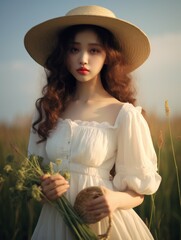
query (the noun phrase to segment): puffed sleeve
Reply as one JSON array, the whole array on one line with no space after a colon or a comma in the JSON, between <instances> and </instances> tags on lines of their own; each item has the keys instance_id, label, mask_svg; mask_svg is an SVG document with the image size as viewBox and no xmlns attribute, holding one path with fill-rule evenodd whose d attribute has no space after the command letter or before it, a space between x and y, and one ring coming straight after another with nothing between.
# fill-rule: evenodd
<instances>
[{"instance_id":1,"label":"puffed sleeve","mask_svg":"<svg viewBox=\"0 0 181 240\"><path fill-rule=\"evenodd\" d=\"M115 164L116 174L113 180L113 183L117 190L122 191L128 190L133 190L137 193L147 195L155 193L160 185L161 179L160 175L157 172L157 157L153 145L151 137L149 128L146 121L142 115L140 108L129 105L127 111L123 114L121 119L120 124L118 131L118 146L116 162Z\"/></svg>"},{"instance_id":2,"label":"puffed sleeve","mask_svg":"<svg viewBox=\"0 0 181 240\"><path fill-rule=\"evenodd\" d=\"M40 143L36 143L40 140L40 138L36 132L34 131L32 127L31 126L30 132L28 148L28 156L33 154L39 156L43 157L43 162L46 163L48 162L48 158L47 156L45 146L46 148L46 141ZM38 116L38 113L36 109L33 116L32 124L37 118Z\"/></svg>"}]
</instances>

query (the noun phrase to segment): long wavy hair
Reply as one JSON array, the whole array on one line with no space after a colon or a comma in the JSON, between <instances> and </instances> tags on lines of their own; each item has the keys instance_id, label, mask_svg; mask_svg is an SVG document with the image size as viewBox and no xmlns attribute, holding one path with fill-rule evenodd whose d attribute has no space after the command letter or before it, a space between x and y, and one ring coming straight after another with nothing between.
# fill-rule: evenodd
<instances>
[{"instance_id":1,"label":"long wavy hair","mask_svg":"<svg viewBox=\"0 0 181 240\"><path fill-rule=\"evenodd\" d=\"M75 93L76 89L76 80L69 72L67 68L67 53L70 47L70 43L75 37L77 33L90 29L96 33L106 52L106 62L101 71L101 79L104 89L111 95L122 102L128 102L134 104L136 100L134 96L135 92L130 75L126 71L126 60L122 51L121 44L116 39L113 34L104 28L92 25L76 25L67 28L59 33L56 46L48 58L45 65L45 71L47 75L47 82L42 91L42 97L36 101L36 107L38 111L38 117L32 125L35 132L37 132L40 138L40 142L45 141L48 137L51 130L55 128L58 120L61 116L61 113L66 109L67 103L71 100Z\"/></svg>"}]
</instances>

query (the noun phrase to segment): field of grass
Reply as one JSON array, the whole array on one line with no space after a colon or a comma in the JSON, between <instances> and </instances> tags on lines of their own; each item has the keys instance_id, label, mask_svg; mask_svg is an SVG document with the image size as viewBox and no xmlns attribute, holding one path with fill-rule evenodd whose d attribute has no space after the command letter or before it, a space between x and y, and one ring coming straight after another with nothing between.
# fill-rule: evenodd
<instances>
[{"instance_id":1,"label":"field of grass","mask_svg":"<svg viewBox=\"0 0 181 240\"><path fill-rule=\"evenodd\" d=\"M155 240L181 240L181 205L179 195L181 175L181 117L176 117L168 122L168 118L163 120L157 119L154 115L148 119L154 144L157 154L158 158L158 162L159 172L162 178L162 182L159 189L155 195L151 197L145 197L145 201L141 206L136 209L139 214L142 218L148 225L150 228ZM172 136L170 138L169 125L170 124ZM174 157L176 161L176 165L175 166Z\"/></svg>"},{"instance_id":2,"label":"field of grass","mask_svg":"<svg viewBox=\"0 0 181 240\"><path fill-rule=\"evenodd\" d=\"M150 196L146 196L143 204L135 209L143 220L147 224L156 240L177 240L181 239L181 207L179 202L178 185L178 181L177 177L181 175L181 117L174 117L170 122L171 125L173 145L170 138L167 118L163 119L160 119L155 116L149 116L148 121L153 139L159 162L159 171L162 178L162 183L157 193L151 197ZM16 204L12 202L12 197L8 189L8 181L2 186L0 188L0 240L29 240L36 224L41 207L40 203L32 201L19 200ZM25 156L27 147L30 124L30 120L23 121L19 120L13 125L9 125L0 123L0 171L2 171L3 166L8 155L14 154L13 150L9 143L17 146ZM177 165L175 166L174 158L175 158ZM176 173L176 168L177 166L178 176ZM173 146L174 148L174 155L173 152Z\"/></svg>"}]
</instances>

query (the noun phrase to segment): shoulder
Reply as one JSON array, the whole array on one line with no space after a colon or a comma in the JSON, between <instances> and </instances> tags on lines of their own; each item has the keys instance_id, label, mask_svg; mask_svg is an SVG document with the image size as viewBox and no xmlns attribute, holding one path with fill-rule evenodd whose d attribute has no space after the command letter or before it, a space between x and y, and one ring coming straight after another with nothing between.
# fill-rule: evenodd
<instances>
[{"instance_id":1,"label":"shoulder","mask_svg":"<svg viewBox=\"0 0 181 240\"><path fill-rule=\"evenodd\" d=\"M137 115L141 114L142 116L142 107L140 106L134 106L133 104L126 102L121 102L115 98L114 97L110 97L107 101L108 105L112 107L113 109L117 109L118 111L123 112L123 114L127 115L131 114L129 115L139 114Z\"/></svg>"},{"instance_id":2,"label":"shoulder","mask_svg":"<svg viewBox=\"0 0 181 240\"><path fill-rule=\"evenodd\" d=\"M142 107L140 106L134 106L133 104L129 103L124 103L122 106L123 113L127 115L139 115L141 114L142 116Z\"/></svg>"},{"instance_id":3,"label":"shoulder","mask_svg":"<svg viewBox=\"0 0 181 240\"><path fill-rule=\"evenodd\" d=\"M111 108L111 110L116 112L119 113L119 112L126 103L122 102L121 102L115 98L111 96L111 97L108 98L104 100L104 104Z\"/></svg>"},{"instance_id":4,"label":"shoulder","mask_svg":"<svg viewBox=\"0 0 181 240\"><path fill-rule=\"evenodd\" d=\"M106 100L105 98L104 104L107 105L108 109L108 111L112 113L114 116L118 116L117 117L116 121L117 120L118 122L119 118L134 117L143 117L142 112L142 107L140 106L135 106L132 104L128 102L121 102L115 98L111 96L109 96Z\"/></svg>"},{"instance_id":5,"label":"shoulder","mask_svg":"<svg viewBox=\"0 0 181 240\"><path fill-rule=\"evenodd\" d=\"M142 107L138 106L134 106L130 103L123 103L121 107L116 121L117 125L124 128L126 126L135 125L133 126L139 125L145 123L146 120L144 118L142 114Z\"/></svg>"},{"instance_id":6,"label":"shoulder","mask_svg":"<svg viewBox=\"0 0 181 240\"><path fill-rule=\"evenodd\" d=\"M127 103L120 103L122 104L118 105L120 107L119 116L120 117L139 116L141 115L142 117L142 107L140 106L135 106L130 103L126 102Z\"/></svg>"}]
</instances>

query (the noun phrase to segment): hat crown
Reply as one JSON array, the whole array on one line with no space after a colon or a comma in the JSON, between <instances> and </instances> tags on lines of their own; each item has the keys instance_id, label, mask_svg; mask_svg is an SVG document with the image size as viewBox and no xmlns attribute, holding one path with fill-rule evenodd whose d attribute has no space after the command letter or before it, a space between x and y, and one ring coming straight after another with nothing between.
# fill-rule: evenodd
<instances>
[{"instance_id":1,"label":"hat crown","mask_svg":"<svg viewBox=\"0 0 181 240\"><path fill-rule=\"evenodd\" d=\"M98 6L94 5L90 5L92 6L83 6L75 8L69 11L66 15L66 16L83 15L87 15L100 16L107 17L116 18L115 14L111 11L110 10L103 7Z\"/></svg>"}]
</instances>

